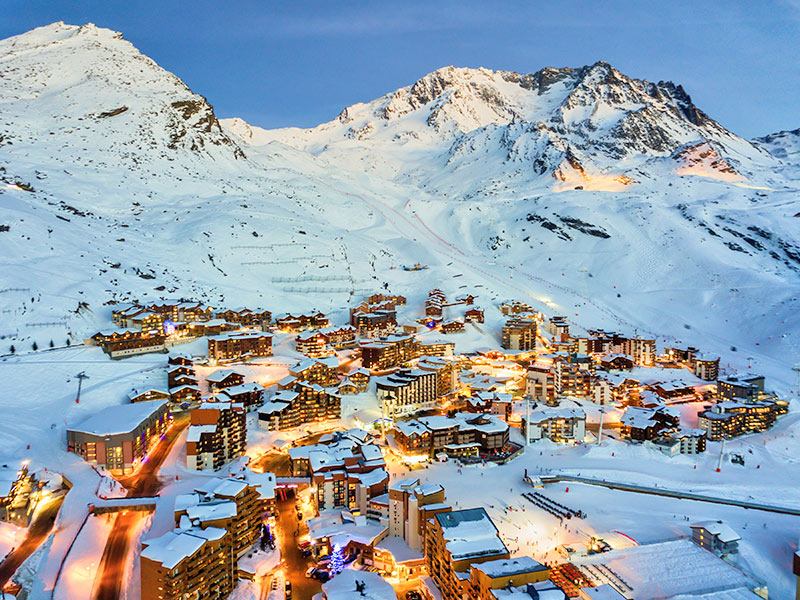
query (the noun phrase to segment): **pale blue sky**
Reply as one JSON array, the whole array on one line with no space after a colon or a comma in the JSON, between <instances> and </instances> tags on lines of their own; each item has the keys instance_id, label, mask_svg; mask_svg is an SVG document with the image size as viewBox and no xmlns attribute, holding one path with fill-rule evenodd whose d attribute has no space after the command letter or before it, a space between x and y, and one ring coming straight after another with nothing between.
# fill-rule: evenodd
<instances>
[{"instance_id":1,"label":"pale blue sky","mask_svg":"<svg viewBox=\"0 0 800 600\"><path fill-rule=\"evenodd\" d=\"M195 0L191 2L146 1L4 0L0 31L3 38L58 20L74 24L89 22L120 31L142 51L210 100L221 117L238 116L261 127L311 126L334 118L345 105L372 99L409 84L438 67L450 65L533 72L545 66L580 66L604 59L627 75L652 80L671 80L684 86L699 107L735 132L748 137L800 126L800 10L798 0L666 0L659 2L621 0L552 2L464 2L298 2Z\"/></svg>"}]
</instances>

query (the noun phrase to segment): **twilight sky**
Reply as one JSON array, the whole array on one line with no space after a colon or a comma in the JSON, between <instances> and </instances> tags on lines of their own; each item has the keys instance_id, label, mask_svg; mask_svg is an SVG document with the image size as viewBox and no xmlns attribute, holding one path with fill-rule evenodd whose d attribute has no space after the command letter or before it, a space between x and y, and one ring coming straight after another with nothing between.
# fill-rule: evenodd
<instances>
[{"instance_id":1,"label":"twilight sky","mask_svg":"<svg viewBox=\"0 0 800 600\"><path fill-rule=\"evenodd\" d=\"M671 80L684 86L700 109L746 138L800 125L800 0L614 0L526 1L405 1L401 2L208 0L180 1L4 0L0 31L0 39L59 20L78 25L89 22L123 32L126 39L211 101L220 117L238 116L259 127L310 126L333 119L345 105L369 100L409 84L434 69L449 65L533 72L545 66L577 67L604 59L629 76L653 80Z\"/></svg>"}]
</instances>

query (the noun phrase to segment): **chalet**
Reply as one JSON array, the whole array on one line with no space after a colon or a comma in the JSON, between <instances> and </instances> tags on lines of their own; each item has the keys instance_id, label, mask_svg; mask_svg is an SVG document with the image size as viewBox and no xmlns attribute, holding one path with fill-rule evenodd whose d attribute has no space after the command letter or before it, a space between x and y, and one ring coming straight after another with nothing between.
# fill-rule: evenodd
<instances>
[{"instance_id":1,"label":"chalet","mask_svg":"<svg viewBox=\"0 0 800 600\"><path fill-rule=\"evenodd\" d=\"M168 366L178 366L193 367L194 362L192 358L186 355L182 354L178 354L172 355L168 358Z\"/></svg>"},{"instance_id":2,"label":"chalet","mask_svg":"<svg viewBox=\"0 0 800 600\"><path fill-rule=\"evenodd\" d=\"M700 454L705 451L707 435L704 429L677 428L676 430L661 434L650 440L644 440L644 446L653 449L655 449L668 456Z\"/></svg>"},{"instance_id":3,"label":"chalet","mask_svg":"<svg viewBox=\"0 0 800 600\"><path fill-rule=\"evenodd\" d=\"M183 385L197 385L197 380L194 368L180 365L177 365L169 369L167 374L169 387L177 387Z\"/></svg>"},{"instance_id":4,"label":"chalet","mask_svg":"<svg viewBox=\"0 0 800 600\"><path fill-rule=\"evenodd\" d=\"M189 322L198 321L208 321L214 318L214 311L212 307L207 306L200 302L188 302L184 301L179 303L177 307L178 313L178 319L176 320Z\"/></svg>"},{"instance_id":5,"label":"chalet","mask_svg":"<svg viewBox=\"0 0 800 600\"><path fill-rule=\"evenodd\" d=\"M325 356L328 351L328 339L326 335L317 330L312 330L299 333L295 339L297 351L309 357L318 357Z\"/></svg>"},{"instance_id":6,"label":"chalet","mask_svg":"<svg viewBox=\"0 0 800 600\"><path fill-rule=\"evenodd\" d=\"M468 294L462 294L455 297L456 302L462 303L466 305L470 305L474 304L475 296Z\"/></svg>"},{"instance_id":7,"label":"chalet","mask_svg":"<svg viewBox=\"0 0 800 600\"><path fill-rule=\"evenodd\" d=\"M652 440L662 432L677 427L679 423L679 415L675 410L664 406L654 409L647 409L633 406L629 406L621 418L621 433L623 437L637 441Z\"/></svg>"},{"instance_id":8,"label":"chalet","mask_svg":"<svg viewBox=\"0 0 800 600\"><path fill-rule=\"evenodd\" d=\"M548 439L557 443L580 443L584 442L586 417L584 411L577 407L555 406L536 406L522 417L522 431L528 433L529 441L533 442L543 439Z\"/></svg>"},{"instance_id":9,"label":"chalet","mask_svg":"<svg viewBox=\"0 0 800 600\"><path fill-rule=\"evenodd\" d=\"M280 331L289 333L302 331L308 329L318 329L325 328L330 326L330 322L326 316L320 312L315 313L294 315L288 314L275 319L276 326Z\"/></svg>"},{"instance_id":10,"label":"chalet","mask_svg":"<svg viewBox=\"0 0 800 600\"><path fill-rule=\"evenodd\" d=\"M341 381L337 387L337 394L342 395L350 395L355 394L359 392L357 387L346 375Z\"/></svg>"},{"instance_id":11,"label":"chalet","mask_svg":"<svg viewBox=\"0 0 800 600\"><path fill-rule=\"evenodd\" d=\"M277 391L294 389L297 382L297 378L291 375L287 375L276 383L276 387Z\"/></svg>"},{"instance_id":12,"label":"chalet","mask_svg":"<svg viewBox=\"0 0 800 600\"><path fill-rule=\"evenodd\" d=\"M626 354L614 353L609 353L602 356L600 360L600 366L605 369L610 371L613 370L629 370L633 368L634 362L632 358Z\"/></svg>"},{"instance_id":13,"label":"chalet","mask_svg":"<svg viewBox=\"0 0 800 600\"><path fill-rule=\"evenodd\" d=\"M272 316L270 311L259 309L252 310L244 307L219 311L215 313L216 318L221 319L227 322L234 323L247 327L256 327L260 328L270 323Z\"/></svg>"},{"instance_id":14,"label":"chalet","mask_svg":"<svg viewBox=\"0 0 800 600\"><path fill-rule=\"evenodd\" d=\"M132 389L128 394L128 398L131 403L150 401L163 401L170 400L170 396L169 392L163 390L152 388L143 388L139 389Z\"/></svg>"},{"instance_id":15,"label":"chalet","mask_svg":"<svg viewBox=\"0 0 800 600\"><path fill-rule=\"evenodd\" d=\"M238 331L242 327L237 323L230 323L222 319L213 319L206 321L178 322L173 325L177 328L178 334L191 337L214 336L218 336L230 332Z\"/></svg>"},{"instance_id":16,"label":"chalet","mask_svg":"<svg viewBox=\"0 0 800 600\"><path fill-rule=\"evenodd\" d=\"M311 383L315 383L324 386L333 386L339 384L338 370L338 357L333 356L314 359L310 358L302 361L289 369L289 375L300 381L305 381Z\"/></svg>"},{"instance_id":17,"label":"chalet","mask_svg":"<svg viewBox=\"0 0 800 600\"><path fill-rule=\"evenodd\" d=\"M301 332L296 338L296 347L298 351L310 357L317 357L324 356L333 352L333 350L344 349L354 347L357 341L357 332L355 327L349 325L337 327L330 327L318 330L309 330Z\"/></svg>"},{"instance_id":18,"label":"chalet","mask_svg":"<svg viewBox=\"0 0 800 600\"><path fill-rule=\"evenodd\" d=\"M461 333L465 332L465 324L460 321L454 320L442 324L441 329L442 333L446 334Z\"/></svg>"},{"instance_id":19,"label":"chalet","mask_svg":"<svg viewBox=\"0 0 800 600\"><path fill-rule=\"evenodd\" d=\"M690 401L695 400L697 395L695 383L681 379L660 382L654 382L646 386L665 401L672 401L673 404L678 400L686 400Z\"/></svg>"},{"instance_id":20,"label":"chalet","mask_svg":"<svg viewBox=\"0 0 800 600\"><path fill-rule=\"evenodd\" d=\"M226 388L220 394L221 401L226 397L232 402L242 404L248 412L255 410L263 402L264 389L260 384L252 382Z\"/></svg>"},{"instance_id":21,"label":"chalet","mask_svg":"<svg viewBox=\"0 0 800 600\"><path fill-rule=\"evenodd\" d=\"M210 390L220 390L231 387L240 385L244 383L244 376L238 372L228 369L220 369L206 376L206 380Z\"/></svg>"},{"instance_id":22,"label":"chalet","mask_svg":"<svg viewBox=\"0 0 800 600\"><path fill-rule=\"evenodd\" d=\"M169 389L171 402L180 405L186 403L195 403L200 401L201 397L201 392L199 387L195 385L183 385L175 387L170 387Z\"/></svg>"},{"instance_id":23,"label":"chalet","mask_svg":"<svg viewBox=\"0 0 800 600\"><path fill-rule=\"evenodd\" d=\"M407 302L406 297L399 295L394 295L374 294L365 298L365 302L370 305L381 304L379 303L390 302L397 306L404 306Z\"/></svg>"},{"instance_id":24,"label":"chalet","mask_svg":"<svg viewBox=\"0 0 800 600\"><path fill-rule=\"evenodd\" d=\"M484 323L484 311L482 308L475 307L465 310L465 319L467 322L471 322Z\"/></svg>"},{"instance_id":25,"label":"chalet","mask_svg":"<svg viewBox=\"0 0 800 600\"><path fill-rule=\"evenodd\" d=\"M184 386L197 386L198 382L197 378L193 375L185 375L182 374L174 376L168 378L168 385L170 388Z\"/></svg>"},{"instance_id":26,"label":"chalet","mask_svg":"<svg viewBox=\"0 0 800 600\"><path fill-rule=\"evenodd\" d=\"M511 394L507 393L491 391L475 391L470 398L466 398L466 405L465 412L484 413L488 413L496 416L506 422L508 422L511 416L513 408L513 399Z\"/></svg>"},{"instance_id":27,"label":"chalet","mask_svg":"<svg viewBox=\"0 0 800 600\"><path fill-rule=\"evenodd\" d=\"M528 304L516 301L508 301L499 305L500 312L505 316L522 314L527 313L535 313L534 309Z\"/></svg>"},{"instance_id":28,"label":"chalet","mask_svg":"<svg viewBox=\"0 0 800 600\"><path fill-rule=\"evenodd\" d=\"M722 521L703 521L690 526L692 531L692 541L699 546L720 556L738 553L738 543L742 538L735 531Z\"/></svg>"},{"instance_id":29,"label":"chalet","mask_svg":"<svg viewBox=\"0 0 800 600\"><path fill-rule=\"evenodd\" d=\"M356 344L356 329L350 325L342 325L338 327L328 327L319 330L328 338L328 345L332 348L339 350L347 348L353 348Z\"/></svg>"},{"instance_id":30,"label":"chalet","mask_svg":"<svg viewBox=\"0 0 800 600\"><path fill-rule=\"evenodd\" d=\"M492 454L502 449L509 442L509 426L495 416L461 412L452 417L439 416L423 417L409 421L399 421L394 424L393 433L396 444L401 451L408 454L424 454L432 456L439 452L458 453L468 446L480 454Z\"/></svg>"},{"instance_id":31,"label":"chalet","mask_svg":"<svg viewBox=\"0 0 800 600\"><path fill-rule=\"evenodd\" d=\"M127 320L143 313L148 312L145 308L135 304L121 304L112 310L112 321L117 327L124 328L130 327Z\"/></svg>"},{"instance_id":32,"label":"chalet","mask_svg":"<svg viewBox=\"0 0 800 600\"><path fill-rule=\"evenodd\" d=\"M369 370L362 367L356 367L347 374L347 377L356 388L358 394L359 393L367 390L370 378L370 374Z\"/></svg>"}]
</instances>

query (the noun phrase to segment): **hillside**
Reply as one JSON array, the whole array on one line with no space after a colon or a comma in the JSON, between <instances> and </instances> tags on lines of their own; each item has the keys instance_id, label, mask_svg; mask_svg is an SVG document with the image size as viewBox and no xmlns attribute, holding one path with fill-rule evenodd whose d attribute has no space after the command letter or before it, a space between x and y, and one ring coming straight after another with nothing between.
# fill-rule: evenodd
<instances>
[{"instance_id":1,"label":"hillside","mask_svg":"<svg viewBox=\"0 0 800 600\"><path fill-rule=\"evenodd\" d=\"M4 204L0 249L9 258L0 299L2 344L26 351L33 344L76 342L109 322L110 303L136 298L185 297L205 299L214 305L260 305L275 312L318 308L339 314L365 291L388 287L419 301L431 286L453 293L474 287L485 306L509 297L531 300L548 313L567 313L580 327L603 326L707 347L738 364L747 356L788 385L791 365L799 358L797 287L800 253L796 166L790 152L781 156L769 141L750 142L731 133L699 109L680 86L629 79L604 62L577 69L544 69L531 75L447 67L378 100L345 108L337 119L310 130L264 130L236 119L218 121L210 104L115 33L89 25L78 27L58 23L0 42L0 202ZM396 267L421 262L431 269L409 274Z\"/></svg>"}]
</instances>

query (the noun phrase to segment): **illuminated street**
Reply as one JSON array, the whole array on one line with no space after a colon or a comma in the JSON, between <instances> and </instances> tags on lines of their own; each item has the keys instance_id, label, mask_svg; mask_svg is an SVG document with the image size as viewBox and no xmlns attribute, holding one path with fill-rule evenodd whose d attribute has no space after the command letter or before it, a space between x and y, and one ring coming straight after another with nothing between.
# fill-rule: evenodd
<instances>
[{"instance_id":1,"label":"illuminated street","mask_svg":"<svg viewBox=\"0 0 800 600\"><path fill-rule=\"evenodd\" d=\"M316 580L305 577L305 572L309 566L313 565L312 559L303 557L297 546L298 521L295 508L295 498L292 496L285 500L276 499L278 511L278 530L277 534L281 549L285 575L292 585L292 600L310 600L313 595L321 591L321 584Z\"/></svg>"},{"instance_id":2,"label":"illuminated street","mask_svg":"<svg viewBox=\"0 0 800 600\"><path fill-rule=\"evenodd\" d=\"M146 513L127 511L116 515L111 534L108 538L99 569L99 581L95 598L99 600L115 600L120 597L127 558L133 542L132 538L141 519L146 517ZM183 430L189 423L188 414L176 418L164 437L148 455L148 460L132 475L124 477L119 480L128 491L127 497L139 497L156 495L162 484L158 477L158 471Z\"/></svg>"}]
</instances>

